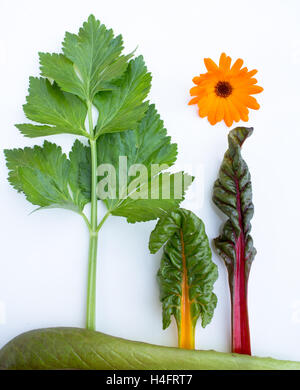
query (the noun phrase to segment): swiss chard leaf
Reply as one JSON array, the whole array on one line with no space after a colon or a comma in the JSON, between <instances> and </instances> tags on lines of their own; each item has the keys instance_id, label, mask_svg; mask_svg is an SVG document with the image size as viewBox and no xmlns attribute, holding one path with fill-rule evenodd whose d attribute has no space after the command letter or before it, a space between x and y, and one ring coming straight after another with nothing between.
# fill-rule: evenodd
<instances>
[{"instance_id":1,"label":"swiss chard leaf","mask_svg":"<svg viewBox=\"0 0 300 390\"><path fill-rule=\"evenodd\" d=\"M251 265L256 253L250 233L251 227L250 219L252 219L254 208L252 201L252 189L250 173L247 165L241 155L241 149L244 142L252 133L253 128L237 127L230 132L228 137L229 147L224 157L219 173L219 177L215 183L213 193L213 200L216 205L228 218L219 237L214 240L215 246L218 254L222 257L228 270L232 304L232 348L234 352L251 354L247 301L247 287L249 274Z\"/></svg>"},{"instance_id":2,"label":"swiss chard leaf","mask_svg":"<svg viewBox=\"0 0 300 390\"><path fill-rule=\"evenodd\" d=\"M151 234L149 244L150 252L155 253L165 244L158 276L160 288L160 297L163 307L163 329L167 328L170 324L172 315L175 317L178 329L179 347L190 349L194 348L194 332L197 320L201 316L203 328L211 321L217 302L217 298L213 291L213 286L218 276L217 266L211 261L211 251L203 222L193 212L183 209L179 209L161 218Z\"/></svg>"},{"instance_id":3,"label":"swiss chard leaf","mask_svg":"<svg viewBox=\"0 0 300 390\"><path fill-rule=\"evenodd\" d=\"M61 91L57 84L51 84L47 79L30 77L29 95L27 97L27 102L23 107L25 113L28 119L39 123L46 124L46 126L35 125L31 124L20 124L15 126L26 136L31 137L37 137L63 133L69 133L78 135L87 136L84 123L86 118L87 112L86 106L77 96Z\"/></svg>"},{"instance_id":4,"label":"swiss chard leaf","mask_svg":"<svg viewBox=\"0 0 300 390\"><path fill-rule=\"evenodd\" d=\"M99 112L98 120L96 128L96 135L107 133L118 132L126 130L134 130L145 113L148 105L144 100L149 92L151 84L151 75L148 73L142 56L130 61L127 69L122 78L114 83L114 88L112 91L102 92L95 96L94 103Z\"/></svg>"},{"instance_id":5,"label":"swiss chard leaf","mask_svg":"<svg viewBox=\"0 0 300 390\"><path fill-rule=\"evenodd\" d=\"M80 213L87 201L80 194L80 190L72 180L71 171L72 173L71 165L65 154L63 154L60 147L52 143L45 141L43 147L35 146L31 148L4 150L9 171L9 181L14 188L20 192L24 193L28 201L43 208L56 207L70 209Z\"/></svg>"}]
</instances>

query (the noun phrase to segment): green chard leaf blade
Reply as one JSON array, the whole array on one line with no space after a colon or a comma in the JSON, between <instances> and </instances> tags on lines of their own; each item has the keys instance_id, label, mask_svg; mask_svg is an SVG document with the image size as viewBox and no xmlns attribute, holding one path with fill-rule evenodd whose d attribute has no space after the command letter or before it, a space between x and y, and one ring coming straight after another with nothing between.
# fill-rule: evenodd
<instances>
[{"instance_id":1,"label":"green chard leaf blade","mask_svg":"<svg viewBox=\"0 0 300 390\"><path fill-rule=\"evenodd\" d=\"M108 164L114 167L116 174L116 179L104 194L98 193L99 198L103 200L111 214L126 217L128 222L133 223L140 221L146 221L158 218L170 210L175 209L184 198L185 191L194 178L186 174L162 172L174 164L177 154L177 144L170 144L170 137L166 136L166 131L161 120L155 109L154 105L150 105L146 114L135 131L128 131L103 135L98 143L98 165ZM105 174L103 173L103 177L100 181L104 180Z\"/></svg>"},{"instance_id":2,"label":"green chard leaf blade","mask_svg":"<svg viewBox=\"0 0 300 390\"><path fill-rule=\"evenodd\" d=\"M236 264L237 258L236 248L238 239L242 236L244 243L244 251L243 256L246 261L245 265L246 277L248 277L251 265L256 253L250 233L251 227L251 221L254 211L254 207L252 201L252 189L250 172L246 163L241 156L241 148L244 142L253 133L253 128L238 127L232 130L228 135L229 148L225 154L219 173L219 177L214 184L213 196L213 200L216 205L223 213L227 215L228 219L224 226L223 232L214 242L218 253L223 259L231 273Z\"/></svg>"},{"instance_id":3,"label":"green chard leaf blade","mask_svg":"<svg viewBox=\"0 0 300 390\"><path fill-rule=\"evenodd\" d=\"M99 93L95 96L94 103L99 112L98 122L96 128L96 136L106 133L118 132L126 130L134 130L146 112L148 104L144 100L149 92L151 84L151 75L148 73L142 56L130 61L127 69L122 78L115 82L113 90Z\"/></svg>"},{"instance_id":4,"label":"green chard leaf blade","mask_svg":"<svg viewBox=\"0 0 300 390\"><path fill-rule=\"evenodd\" d=\"M51 84L47 79L30 77L29 95L27 97L27 103L23 106L24 112L27 118L36 122L47 124L47 126L43 126L30 124L21 124L16 126L25 136L32 137L37 137L65 133L75 134L84 136L88 136L84 124L87 113L86 106L77 96L61 91L56 83Z\"/></svg>"},{"instance_id":5,"label":"green chard leaf blade","mask_svg":"<svg viewBox=\"0 0 300 390\"><path fill-rule=\"evenodd\" d=\"M151 253L155 253L165 244L158 276L160 291L160 297L163 307L163 329L167 328L170 324L172 315L174 316L178 327L179 347L190 349L194 348L194 332L197 320L201 316L203 328L210 323L217 303L217 298L213 291L213 286L218 276L218 269L211 259L211 251L203 222L191 211L183 209L178 209L161 218L150 235L149 248Z\"/></svg>"},{"instance_id":6,"label":"green chard leaf blade","mask_svg":"<svg viewBox=\"0 0 300 390\"><path fill-rule=\"evenodd\" d=\"M70 209L77 212L81 212L84 206L89 201L80 195L80 190L76 188L76 182L71 180L74 175L74 162L70 163L65 154L63 154L60 147L52 143L45 141L43 147L35 146L31 148L4 150L9 171L9 183L17 190L24 193L28 201L43 208L51 208L56 207Z\"/></svg>"},{"instance_id":7,"label":"green chard leaf blade","mask_svg":"<svg viewBox=\"0 0 300 390\"><path fill-rule=\"evenodd\" d=\"M235 352L251 354L250 341L249 325L247 303L247 289L249 274L252 262L256 253L250 233L251 227L251 221L254 211L254 207L252 201L252 189L250 172L246 163L241 156L241 149L244 142L253 132L253 128L238 127L230 131L228 138L229 147L224 156L219 173L219 177L214 184L213 195L213 200L216 205L228 218L219 237L214 240L215 247L217 252L224 261L228 271L230 288L232 299L232 348Z\"/></svg>"}]
</instances>

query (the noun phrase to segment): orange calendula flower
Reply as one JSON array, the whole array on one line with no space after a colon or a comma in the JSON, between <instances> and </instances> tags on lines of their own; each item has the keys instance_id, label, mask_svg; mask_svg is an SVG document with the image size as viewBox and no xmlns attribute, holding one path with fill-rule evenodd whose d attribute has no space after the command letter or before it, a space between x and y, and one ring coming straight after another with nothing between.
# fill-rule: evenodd
<instances>
[{"instance_id":1,"label":"orange calendula flower","mask_svg":"<svg viewBox=\"0 0 300 390\"><path fill-rule=\"evenodd\" d=\"M257 70L248 71L246 67L242 68L243 60L239 59L231 66L231 58L222 52L218 67L215 62L209 58L205 58L204 62L208 72L192 79L196 85L190 91L191 96L196 96L190 100L189 105L197 104L199 108L199 116L203 118L207 117L211 125L215 125L217 122L224 121L229 128L234 122L233 121L237 122L241 120L248 121L249 108L257 110L260 107L255 98L251 95L259 93L263 91L262 87L255 85L258 81L253 77L257 72Z\"/></svg>"}]
</instances>

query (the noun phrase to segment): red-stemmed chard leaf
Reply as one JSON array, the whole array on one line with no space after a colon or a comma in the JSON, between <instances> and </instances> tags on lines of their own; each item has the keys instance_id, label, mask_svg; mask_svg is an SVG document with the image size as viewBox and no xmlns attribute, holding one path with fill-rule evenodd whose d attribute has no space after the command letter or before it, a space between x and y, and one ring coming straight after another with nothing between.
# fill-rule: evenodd
<instances>
[{"instance_id":1,"label":"red-stemmed chard leaf","mask_svg":"<svg viewBox=\"0 0 300 390\"><path fill-rule=\"evenodd\" d=\"M256 253L250 233L251 227L250 220L252 219L254 208L252 201L252 189L250 173L247 165L241 155L241 149L244 142L253 132L253 128L238 127L230 131L228 138L229 147L225 155L219 172L219 176L214 185L213 196L213 200L216 205L228 218L219 237L214 240L215 245L217 252L223 259L228 271L230 290L231 294L232 320L232 352L251 355L250 337L247 300L247 294L248 280L251 264Z\"/></svg>"}]
</instances>

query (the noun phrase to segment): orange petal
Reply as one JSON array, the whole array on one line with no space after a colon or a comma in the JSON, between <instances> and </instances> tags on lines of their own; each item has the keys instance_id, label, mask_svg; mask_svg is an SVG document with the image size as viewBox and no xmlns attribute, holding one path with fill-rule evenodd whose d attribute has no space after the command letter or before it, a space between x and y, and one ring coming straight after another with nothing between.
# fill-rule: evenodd
<instances>
[{"instance_id":1,"label":"orange petal","mask_svg":"<svg viewBox=\"0 0 300 390\"><path fill-rule=\"evenodd\" d=\"M226 59L227 57L225 53L223 52L220 57L219 62L219 68L223 70L225 65L226 65Z\"/></svg>"},{"instance_id":2,"label":"orange petal","mask_svg":"<svg viewBox=\"0 0 300 390\"><path fill-rule=\"evenodd\" d=\"M241 86L248 86L253 85L257 83L257 79L253 78L247 79L249 78L242 77L244 78L236 78L233 82L234 86L238 87Z\"/></svg>"},{"instance_id":3,"label":"orange petal","mask_svg":"<svg viewBox=\"0 0 300 390\"><path fill-rule=\"evenodd\" d=\"M254 86L250 86L246 88L246 91L250 94L254 94L261 93L263 90L263 88L259 86L253 85Z\"/></svg>"},{"instance_id":4,"label":"orange petal","mask_svg":"<svg viewBox=\"0 0 300 390\"><path fill-rule=\"evenodd\" d=\"M230 114L228 106L228 104L225 100L224 105L224 117L225 125L226 123L227 127L230 127L232 125L233 121L233 120Z\"/></svg>"},{"instance_id":5,"label":"orange petal","mask_svg":"<svg viewBox=\"0 0 300 390\"><path fill-rule=\"evenodd\" d=\"M225 68L224 66L224 71L228 72L230 70L231 62L231 57L227 56L226 59Z\"/></svg>"},{"instance_id":6,"label":"orange petal","mask_svg":"<svg viewBox=\"0 0 300 390\"><path fill-rule=\"evenodd\" d=\"M208 120L212 126L216 124L216 111L218 103L218 99L215 98L213 99L208 112Z\"/></svg>"},{"instance_id":7,"label":"orange petal","mask_svg":"<svg viewBox=\"0 0 300 390\"><path fill-rule=\"evenodd\" d=\"M189 101L188 105L190 105L197 104L200 99L200 98L201 97L197 96L195 97Z\"/></svg>"},{"instance_id":8,"label":"orange petal","mask_svg":"<svg viewBox=\"0 0 300 390\"><path fill-rule=\"evenodd\" d=\"M218 70L218 66L216 64L212 59L208 58L204 58L204 62L206 67L208 71L214 71Z\"/></svg>"},{"instance_id":9,"label":"orange petal","mask_svg":"<svg viewBox=\"0 0 300 390\"><path fill-rule=\"evenodd\" d=\"M258 72L255 68L254 70L249 71L247 74L248 77L252 77Z\"/></svg>"},{"instance_id":10,"label":"orange petal","mask_svg":"<svg viewBox=\"0 0 300 390\"><path fill-rule=\"evenodd\" d=\"M246 122L249 120L248 115L249 114L241 114L241 119Z\"/></svg>"},{"instance_id":11,"label":"orange petal","mask_svg":"<svg viewBox=\"0 0 300 390\"><path fill-rule=\"evenodd\" d=\"M207 116L208 112L214 96L212 94L207 97L202 98L198 103L199 111L199 116L203 118L206 116Z\"/></svg>"},{"instance_id":12,"label":"orange petal","mask_svg":"<svg viewBox=\"0 0 300 390\"><path fill-rule=\"evenodd\" d=\"M196 87L192 87L190 90L190 95L192 96L196 96L201 92L202 88L198 86L194 86Z\"/></svg>"},{"instance_id":13,"label":"orange petal","mask_svg":"<svg viewBox=\"0 0 300 390\"><path fill-rule=\"evenodd\" d=\"M257 110L261 107L260 106L255 98L251 96L248 96L247 101L247 106L250 108Z\"/></svg>"},{"instance_id":14,"label":"orange petal","mask_svg":"<svg viewBox=\"0 0 300 390\"><path fill-rule=\"evenodd\" d=\"M222 53L220 57L219 64L219 68L224 72L229 72L230 70L231 61L231 57L225 55L227 54L223 53Z\"/></svg>"},{"instance_id":15,"label":"orange petal","mask_svg":"<svg viewBox=\"0 0 300 390\"><path fill-rule=\"evenodd\" d=\"M239 73L239 74L244 76L244 75L248 73L248 69L249 68L245 67L241 69Z\"/></svg>"},{"instance_id":16,"label":"orange petal","mask_svg":"<svg viewBox=\"0 0 300 390\"><path fill-rule=\"evenodd\" d=\"M197 85L201 82L201 77L197 76L195 76L192 80L194 84L198 84Z\"/></svg>"},{"instance_id":17,"label":"orange petal","mask_svg":"<svg viewBox=\"0 0 300 390\"><path fill-rule=\"evenodd\" d=\"M229 111L234 121L237 122L240 120L240 116L239 112L230 98L228 98L228 105Z\"/></svg>"},{"instance_id":18,"label":"orange petal","mask_svg":"<svg viewBox=\"0 0 300 390\"><path fill-rule=\"evenodd\" d=\"M242 95L239 95L238 99L248 107L256 110L260 108L260 106L255 98L251 96L247 96L240 94Z\"/></svg>"},{"instance_id":19,"label":"orange petal","mask_svg":"<svg viewBox=\"0 0 300 390\"><path fill-rule=\"evenodd\" d=\"M219 98L219 102L216 113L216 121L219 122L224 118L224 101L223 101L224 99Z\"/></svg>"},{"instance_id":20,"label":"orange petal","mask_svg":"<svg viewBox=\"0 0 300 390\"><path fill-rule=\"evenodd\" d=\"M231 72L234 73L240 70L243 64L243 60L241 59L237 59L231 69Z\"/></svg>"},{"instance_id":21,"label":"orange petal","mask_svg":"<svg viewBox=\"0 0 300 390\"><path fill-rule=\"evenodd\" d=\"M239 99L235 94L234 94L230 96L231 100L239 112L242 119L242 115L248 115L249 110L248 109Z\"/></svg>"}]
</instances>

